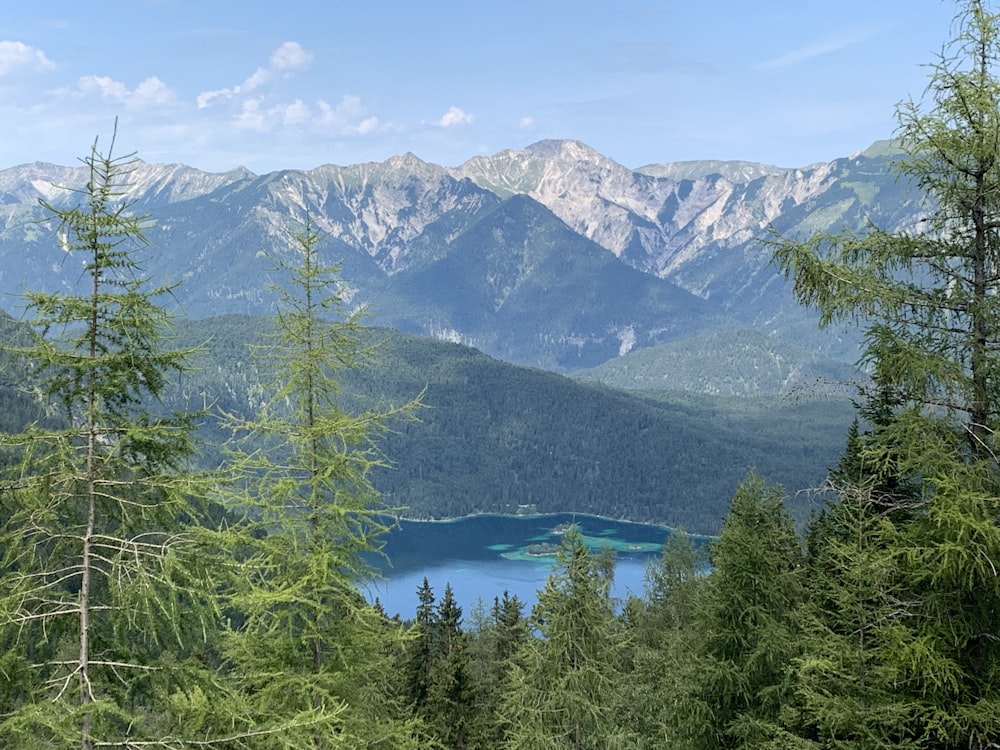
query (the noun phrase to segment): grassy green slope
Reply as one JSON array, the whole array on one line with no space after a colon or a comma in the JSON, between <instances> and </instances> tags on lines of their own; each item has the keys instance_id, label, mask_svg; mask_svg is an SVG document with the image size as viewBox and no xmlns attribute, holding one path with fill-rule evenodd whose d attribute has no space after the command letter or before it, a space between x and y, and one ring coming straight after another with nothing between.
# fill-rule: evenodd
<instances>
[{"instance_id":1,"label":"grassy green slope","mask_svg":"<svg viewBox=\"0 0 1000 750\"><path fill-rule=\"evenodd\" d=\"M582 380L599 382L623 390L665 390L686 391L725 396L757 396L761 394L795 394L808 396L854 392L850 385L858 380L860 374L853 367L821 357L812 351L765 335L752 329L726 330L708 332L634 351L572 375Z\"/></svg>"}]
</instances>

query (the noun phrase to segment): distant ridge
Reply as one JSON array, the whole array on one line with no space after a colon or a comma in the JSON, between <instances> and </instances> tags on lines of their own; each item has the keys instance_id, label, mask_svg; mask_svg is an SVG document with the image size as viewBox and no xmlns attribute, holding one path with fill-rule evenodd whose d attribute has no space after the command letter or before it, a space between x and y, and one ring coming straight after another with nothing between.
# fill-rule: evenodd
<instances>
[{"instance_id":1,"label":"distant ridge","mask_svg":"<svg viewBox=\"0 0 1000 750\"><path fill-rule=\"evenodd\" d=\"M778 175L791 170L773 165L744 161L690 160L670 163L651 164L639 167L635 171L652 176L677 180L697 180L713 175L719 175L732 182L750 182L761 177Z\"/></svg>"},{"instance_id":2,"label":"distant ridge","mask_svg":"<svg viewBox=\"0 0 1000 750\"><path fill-rule=\"evenodd\" d=\"M848 331L818 332L813 313L798 306L762 240L775 230L792 237L876 223L889 231L917 226L922 210L920 196L892 171L884 143L833 162L792 169L744 162L688 162L629 169L577 140L548 140L444 168L407 153L381 162L254 174L244 168L213 174L182 165L138 164L133 176L134 209L153 218L144 268L158 282L182 282L174 292L179 314L198 318L226 313L263 314L274 309L269 281L273 260L289 254L289 236L308 218L324 236L323 258L339 264L349 304L369 307L372 322L417 334L466 343L511 362L568 372L601 364L631 352L724 330L747 329L847 364L857 358L856 338ZM73 200L56 186L81 186L87 177L82 169L35 163L0 171L0 308L16 311L23 283L49 290L72 288L79 280L78 270L67 266L37 202Z\"/></svg>"}]
</instances>

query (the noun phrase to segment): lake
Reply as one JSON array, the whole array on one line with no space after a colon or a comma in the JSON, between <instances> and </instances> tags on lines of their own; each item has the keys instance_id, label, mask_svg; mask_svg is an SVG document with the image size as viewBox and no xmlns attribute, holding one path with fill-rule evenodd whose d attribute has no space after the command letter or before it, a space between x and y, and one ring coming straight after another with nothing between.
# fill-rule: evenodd
<instances>
[{"instance_id":1,"label":"lake","mask_svg":"<svg viewBox=\"0 0 1000 750\"><path fill-rule=\"evenodd\" d=\"M385 579L371 585L367 593L370 601L378 598L388 614L399 614L403 620L414 617L417 605L417 590L426 576L439 602L449 582L466 618L480 598L487 607L506 590L526 603L526 612L530 610L554 565L554 556L537 557L526 553L530 544L559 543L561 526L575 523L588 547L596 553L607 544L617 553L613 595L622 600L630 594L643 595L646 568L649 561L659 555L670 530L666 527L626 522L579 514L555 514L523 516L488 515L484 514L446 521L404 521L387 536L385 550L389 563L377 563Z\"/></svg>"}]
</instances>

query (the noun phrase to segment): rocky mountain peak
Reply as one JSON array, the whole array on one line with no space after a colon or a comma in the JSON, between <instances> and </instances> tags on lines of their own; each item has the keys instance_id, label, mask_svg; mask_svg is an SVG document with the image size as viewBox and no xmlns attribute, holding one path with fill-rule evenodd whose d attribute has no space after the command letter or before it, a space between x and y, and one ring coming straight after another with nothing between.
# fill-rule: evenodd
<instances>
[{"instance_id":1,"label":"rocky mountain peak","mask_svg":"<svg viewBox=\"0 0 1000 750\"><path fill-rule=\"evenodd\" d=\"M733 315L745 326L766 325L769 333L791 329L804 315L772 268L760 240L773 224L789 235L864 226L868 218L889 220L888 230L914 219L914 210L884 158L865 155L795 170L742 162L708 162L656 165L633 171L576 140L546 140L526 147L473 158L456 168L439 167L409 153L376 162L273 172L258 177L244 169L212 174L179 164L136 164L132 189L140 210L158 220L150 239L169 250L149 272L188 279L188 308L196 314L251 311L269 303L263 284L266 255L283 250L291 226L308 214L325 235L332 261L344 261L345 277L357 299L385 311L383 321L416 332L443 331L481 346L520 362L569 361L573 350L605 351L599 347L643 346L672 327L653 303L624 315L628 295L650 301L673 289L709 301L719 315ZM80 186L86 177L84 169L35 163L0 171L0 293L16 293L23 280L34 277L50 288L75 284L72 271L46 255L48 238L37 222L39 197L54 200L63 193L56 185ZM480 308L469 289L489 290L495 312ZM610 266L580 256L603 251ZM426 271L450 268L447 284ZM528 298L545 302L545 313L526 307ZM621 268L657 282L644 287Z\"/></svg>"}]
</instances>

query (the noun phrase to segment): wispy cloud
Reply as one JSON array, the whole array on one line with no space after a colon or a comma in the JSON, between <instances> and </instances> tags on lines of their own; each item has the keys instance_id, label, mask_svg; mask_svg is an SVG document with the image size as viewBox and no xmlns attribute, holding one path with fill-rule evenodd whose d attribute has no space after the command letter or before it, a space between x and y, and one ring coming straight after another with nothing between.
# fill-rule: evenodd
<instances>
[{"instance_id":1,"label":"wispy cloud","mask_svg":"<svg viewBox=\"0 0 1000 750\"><path fill-rule=\"evenodd\" d=\"M775 70L794 66L825 55L835 53L860 43L871 37L874 32L868 31L854 34L822 39L779 56L757 63L754 67L759 70Z\"/></svg>"},{"instance_id":2,"label":"wispy cloud","mask_svg":"<svg viewBox=\"0 0 1000 750\"><path fill-rule=\"evenodd\" d=\"M302 47L298 42L290 41L282 44L270 55L268 67L259 67L242 82L231 87L203 91L195 98L199 109L209 108L216 99L229 99L241 95L245 95L260 89L277 75L288 76L296 72L308 69L313 59L313 55Z\"/></svg>"},{"instance_id":3,"label":"wispy cloud","mask_svg":"<svg viewBox=\"0 0 1000 750\"><path fill-rule=\"evenodd\" d=\"M55 64L40 50L18 41L0 41L0 75L7 75L16 70L27 69L36 72L41 72L55 68Z\"/></svg>"}]
</instances>

